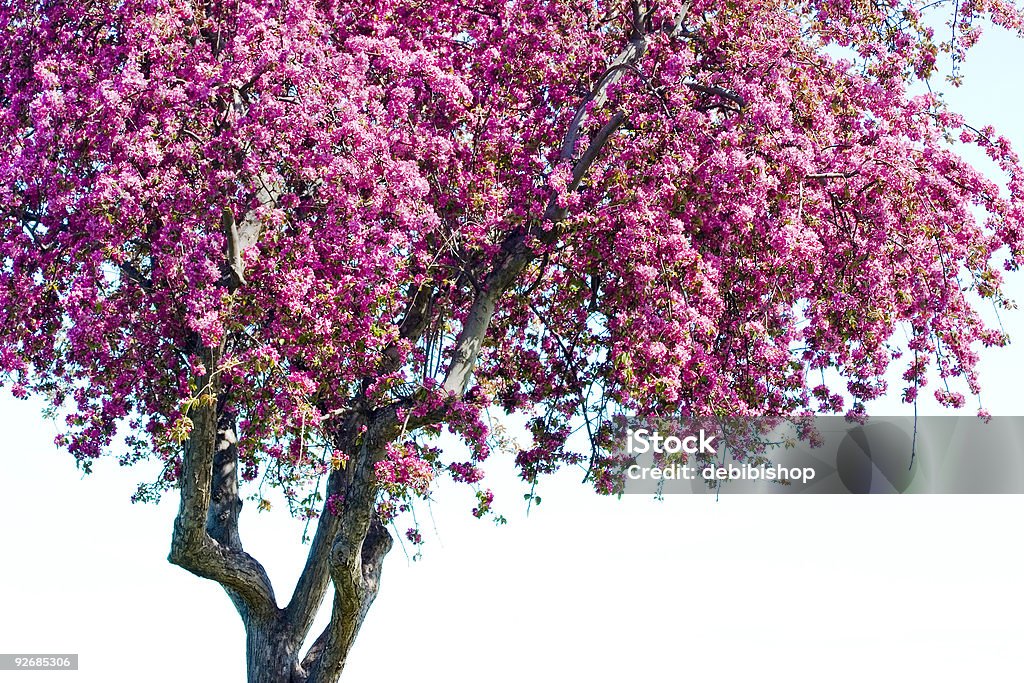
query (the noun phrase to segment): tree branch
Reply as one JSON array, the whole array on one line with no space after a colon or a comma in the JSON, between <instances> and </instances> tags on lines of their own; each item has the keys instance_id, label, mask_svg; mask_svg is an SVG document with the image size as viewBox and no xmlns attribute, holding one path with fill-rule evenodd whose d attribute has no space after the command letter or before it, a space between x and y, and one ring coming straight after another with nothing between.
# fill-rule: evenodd
<instances>
[{"instance_id":1,"label":"tree branch","mask_svg":"<svg viewBox=\"0 0 1024 683\"><path fill-rule=\"evenodd\" d=\"M409 303L403 320L399 325L399 339L408 341L415 344L425 331L430 321L429 316L430 305L434 292L433 287L425 283L419 286L411 285L409 293ZM393 342L386 347L383 353L386 359L385 365L381 372L386 373L394 371L400 362L400 354L397 344Z\"/></svg>"},{"instance_id":2,"label":"tree branch","mask_svg":"<svg viewBox=\"0 0 1024 683\"><path fill-rule=\"evenodd\" d=\"M858 171L852 171L848 172L829 172L809 174L804 177L807 179L812 180L835 179L848 179L858 175Z\"/></svg>"},{"instance_id":3,"label":"tree branch","mask_svg":"<svg viewBox=\"0 0 1024 683\"><path fill-rule=\"evenodd\" d=\"M129 280L141 287L144 292L151 293L152 289L152 281L146 277L131 263L126 262L118 264L121 273Z\"/></svg>"},{"instance_id":4,"label":"tree branch","mask_svg":"<svg viewBox=\"0 0 1024 683\"><path fill-rule=\"evenodd\" d=\"M685 85L692 90L706 95L715 96L731 101L741 109L746 106L745 99L739 94L725 88L718 86L710 86L692 82L686 82Z\"/></svg>"},{"instance_id":5,"label":"tree branch","mask_svg":"<svg viewBox=\"0 0 1024 683\"><path fill-rule=\"evenodd\" d=\"M359 433L359 444L346 468L333 472L327 491L344 493L340 516L325 509L318 524L312 547L293 597L285 611L289 638L295 650L304 641L316 610L325 595L329 579L334 587L334 602L331 621L310 647L299 667L299 677L308 683L321 681L333 683L344 667L348 652L371 604L377 595L383 559L392 546L392 540L376 513L377 488L374 466L384 455L384 445L400 437L402 429L412 430L435 421L445 412L443 407L411 419L399 419L400 411L413 409L415 399L403 399L360 416L353 413L345 429L345 437L353 446Z\"/></svg>"},{"instance_id":6,"label":"tree branch","mask_svg":"<svg viewBox=\"0 0 1024 683\"><path fill-rule=\"evenodd\" d=\"M330 623L318 637L302 661L301 669L308 671L306 683L332 683L337 680L347 661L347 656L370 607L378 594L384 558L393 545L392 537L378 518L374 514L357 557L348 555L346 550L333 551L332 578L335 588L335 594Z\"/></svg>"},{"instance_id":7,"label":"tree branch","mask_svg":"<svg viewBox=\"0 0 1024 683\"><path fill-rule=\"evenodd\" d=\"M689 13L690 8L692 4L692 0L688 0L683 5L673 21L668 28L668 33L671 38L680 37L688 38L694 36L694 33L687 29L685 25L685 21Z\"/></svg>"},{"instance_id":8,"label":"tree branch","mask_svg":"<svg viewBox=\"0 0 1024 683\"><path fill-rule=\"evenodd\" d=\"M401 427L415 428L436 419L436 415L421 416L402 426L397 418L399 408L410 409L413 402L404 400L369 413L355 409L347 416L338 444L351 456L347 469L333 471L328 481L328 496L345 493L340 516L325 509L320 518L304 568L288 606L283 611L283 621L293 644L300 644L308 633L316 607L322 601L330 581L335 588L331 622L310 647L300 665L300 673L308 683L336 680L345 664L347 653L378 590L383 559L393 542L374 511L377 491L373 466L383 454L383 445L398 437ZM536 255L527 245L529 233L510 236L503 244L498 262L482 283L455 347L455 354L444 384L457 395L464 393L498 299ZM573 118L562 141L562 156L569 161L573 156L588 108L604 106L610 87L643 56L647 39L639 26L633 30L628 44L611 64ZM567 192L575 191L625 119L624 113L616 113L593 135L586 150L574 164ZM434 291L427 286L410 290L410 301L399 331L399 339L417 341L429 324L429 305ZM565 218L567 210L552 197L540 225L558 225ZM400 361L399 349L394 343L385 350L384 369L393 369ZM544 244L554 243L559 233L557 226L534 235ZM355 449L360 425L367 427Z\"/></svg>"},{"instance_id":9,"label":"tree branch","mask_svg":"<svg viewBox=\"0 0 1024 683\"><path fill-rule=\"evenodd\" d=\"M353 484L352 477L356 470L352 468L333 470L328 478L325 501L304 566L292 596L284 611L286 627L296 648L305 640L318 607L324 599L330 580L329 559L330 551L342 527L342 519L327 508L327 501L331 496L346 495ZM399 326L399 338L414 343L421 337L429 322L428 313L433 291L430 286L424 285L410 290L410 301L403 320ZM362 451L356 445L360 428L365 422L365 417L356 410L348 413L334 445L350 457L350 463L361 461ZM393 427L397 420L397 406L376 412L373 432L378 434L383 424L388 423ZM386 373L394 370L400 362L400 353L396 344L392 343L384 351L385 360L381 371Z\"/></svg>"},{"instance_id":10,"label":"tree branch","mask_svg":"<svg viewBox=\"0 0 1024 683\"><path fill-rule=\"evenodd\" d=\"M337 530L332 541L328 558L329 571L335 595L331 621L303 659L302 668L308 672L308 683L336 680L345 664L348 652L378 590L382 562L393 541L378 518L375 509L377 490L373 466L383 453L382 444L394 439L395 420L391 410L377 415L364 433L357 458L349 464L352 474L345 491L345 498Z\"/></svg>"},{"instance_id":11,"label":"tree branch","mask_svg":"<svg viewBox=\"0 0 1024 683\"><path fill-rule=\"evenodd\" d=\"M220 396L217 369L224 345L216 348L206 347L201 350L206 373L198 381L206 383L199 395L196 407L188 412L194 424L184 447L179 510L175 522L169 561L201 577L216 581L225 589L242 618L250 635L276 625L282 614L277 604L271 582L263 566L243 549L237 525L242 504L238 494L237 461L237 440L234 417L226 414L224 397ZM263 228L255 209L248 211L240 224L236 224L234 215L229 206L222 210L220 227L226 239L226 280L231 291L245 285L243 253L258 241ZM276 204L282 190L282 185L270 183L262 174L256 179L259 186L255 191L258 207ZM139 282L141 274L130 266L121 265L122 272Z\"/></svg>"},{"instance_id":12,"label":"tree branch","mask_svg":"<svg viewBox=\"0 0 1024 683\"><path fill-rule=\"evenodd\" d=\"M646 49L646 36L636 21L626 46L610 63L590 93L578 108L566 131L561 149L561 159L568 161L575 155L575 149L588 109L598 109L606 103L609 89L619 81L624 73L641 59ZM638 3L632 2L634 14L638 14L639 7ZM684 15L688 8L688 4L683 11Z\"/></svg>"},{"instance_id":13,"label":"tree branch","mask_svg":"<svg viewBox=\"0 0 1024 683\"><path fill-rule=\"evenodd\" d=\"M488 275L474 300L453 350L452 359L443 385L446 390L460 396L466 391L498 300L503 295L526 266L537 255L527 246L526 235L514 235L504 242L499 262ZM611 137L625 119L625 115L620 112L614 115L593 137L587 149L574 166L572 179L567 186L567 192L575 191ZM552 244L558 237L558 226L567 214L567 208L559 206L553 197L546 207L544 219L557 226L538 236L541 244ZM567 136L575 134L570 130ZM626 51L634 51L630 46Z\"/></svg>"},{"instance_id":14,"label":"tree branch","mask_svg":"<svg viewBox=\"0 0 1024 683\"><path fill-rule=\"evenodd\" d=\"M270 182L264 173L255 178L258 185L256 189L257 208L247 212L240 223L236 223L235 217L231 208L227 206L223 207L220 224L221 230L225 237L226 251L226 265L225 280L229 290L234 291L240 287L246 285L244 255L244 251L258 242L263 230L263 223L256 216L257 209L267 206L276 206L283 189L283 184Z\"/></svg>"},{"instance_id":15,"label":"tree branch","mask_svg":"<svg viewBox=\"0 0 1024 683\"><path fill-rule=\"evenodd\" d=\"M236 550L242 549L238 525L242 502L239 496L239 488L237 470L237 438L235 428L235 418L220 409L217 416L218 422L213 467L211 498L207 513L206 528L209 535L220 544Z\"/></svg>"},{"instance_id":16,"label":"tree branch","mask_svg":"<svg viewBox=\"0 0 1024 683\"><path fill-rule=\"evenodd\" d=\"M330 582L329 560L330 550L341 527L342 518L331 511L327 506L327 501L333 496L343 495L348 487L350 477L346 476L350 469L334 469L328 477L324 507L317 522L316 530L307 555L306 561L290 600L284 611L284 621L293 646L298 650L308 634L317 611L325 596Z\"/></svg>"},{"instance_id":17,"label":"tree branch","mask_svg":"<svg viewBox=\"0 0 1024 683\"><path fill-rule=\"evenodd\" d=\"M498 300L535 255L527 246L527 234L513 234L503 243L497 264L486 277L471 306L455 344L451 361L443 385L445 389L458 396L466 391ZM645 27L648 21L635 0L631 4L634 23L627 45L610 63L591 92L577 109L563 138L560 155L566 162L574 156L584 120L588 112L601 107L606 103L609 89L618 82L626 71L633 69L645 53L647 42ZM593 137L588 148L573 167L573 178L566 191L575 191L604 148L608 140L623 122L624 114L618 112ZM684 31L685 21L692 3L687 0L676 16L669 34L674 37ZM546 209L544 219L557 225L566 217L566 209L558 206L552 198ZM552 244L558 237L557 227L538 236L542 244Z\"/></svg>"},{"instance_id":18,"label":"tree branch","mask_svg":"<svg viewBox=\"0 0 1024 683\"><path fill-rule=\"evenodd\" d=\"M222 455L218 457L217 383L214 375L220 351L208 347L203 350L204 362L210 380L200 394L198 406L188 413L194 423L184 450L180 485L181 495L179 509L175 522L169 561L197 575L220 583L228 592L244 620L272 621L279 612L271 583L262 565L242 550L236 527L232 532L233 514L229 512L225 519L221 515L231 507L230 492L232 485L233 468L230 462L233 445L226 438ZM217 476L218 496L214 498L214 466L218 459L224 469ZM222 539L213 538L207 529L212 516L212 528Z\"/></svg>"}]
</instances>

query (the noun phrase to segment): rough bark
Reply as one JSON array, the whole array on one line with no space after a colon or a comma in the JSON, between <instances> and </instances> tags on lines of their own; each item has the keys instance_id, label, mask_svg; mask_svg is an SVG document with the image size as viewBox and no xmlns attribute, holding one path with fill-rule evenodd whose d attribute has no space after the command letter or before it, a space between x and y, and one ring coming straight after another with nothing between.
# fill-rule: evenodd
<instances>
[{"instance_id":1,"label":"rough bark","mask_svg":"<svg viewBox=\"0 0 1024 683\"><path fill-rule=\"evenodd\" d=\"M223 543L210 535L207 524L211 514L220 522L213 493L214 477L214 464L217 459L218 440L217 382L215 378L209 380L200 393L200 404L189 414L194 423L183 454L179 512L175 521L169 560L193 573L216 581L222 585L245 613L253 617L270 618L278 611L272 585L262 565L242 550L237 535L237 514L226 516L222 522L234 524L234 530L221 530ZM216 377L212 371L220 354L220 350L208 348L204 351L208 377Z\"/></svg>"}]
</instances>

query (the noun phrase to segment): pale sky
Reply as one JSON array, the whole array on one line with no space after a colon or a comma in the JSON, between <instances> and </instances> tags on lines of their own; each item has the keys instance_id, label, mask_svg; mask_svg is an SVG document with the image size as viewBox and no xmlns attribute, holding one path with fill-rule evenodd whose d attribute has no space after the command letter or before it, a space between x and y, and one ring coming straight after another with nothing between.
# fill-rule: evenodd
<instances>
[{"instance_id":1,"label":"pale sky","mask_svg":"<svg viewBox=\"0 0 1024 683\"><path fill-rule=\"evenodd\" d=\"M424 559L411 563L397 545L386 561L381 592L354 647L343 681L435 680L456 683L575 680L597 683L652 679L807 681L930 680L1021 681L1024 668L1019 646L1024 640L1024 552L1016 539L1024 508L1022 496L726 496L608 499L591 494L574 471L545 483L538 491L544 502L526 514L510 462L496 456L487 466L498 510L510 520L505 528L471 518L472 496L464 487L439 486L431 520L421 512ZM0 681L244 681L244 635L238 617L221 589L166 562L177 495L170 495L157 507L128 502L137 482L150 477L154 468L122 469L113 462L98 462L93 475L82 478L70 456L53 447L54 425L40 418L38 402L16 401L2 391L0 412L0 653L79 653L79 672L0 672ZM967 84L951 98L974 125L994 124L1024 152L1020 64L1024 63L1024 42L991 32L966 65ZM277 510L258 515L250 502L242 515L245 548L264 563L284 603L302 564L301 525ZM1019 311L1002 317L1017 345L983 353L984 406L994 414L1020 415L1024 369L1024 319ZM1024 302L1024 274L1011 275L1010 297ZM894 400L871 409L879 415L899 406Z\"/></svg>"}]
</instances>

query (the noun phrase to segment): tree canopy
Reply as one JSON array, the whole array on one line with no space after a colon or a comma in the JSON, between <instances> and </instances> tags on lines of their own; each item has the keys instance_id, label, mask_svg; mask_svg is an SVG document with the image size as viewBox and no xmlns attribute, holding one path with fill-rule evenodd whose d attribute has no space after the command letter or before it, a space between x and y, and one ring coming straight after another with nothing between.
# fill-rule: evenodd
<instances>
[{"instance_id":1,"label":"tree canopy","mask_svg":"<svg viewBox=\"0 0 1024 683\"><path fill-rule=\"evenodd\" d=\"M180 486L182 501L171 560L224 584L247 619L287 622L300 645L331 574L338 613L364 615L380 572L374 542L386 551L384 523L442 473L479 488L494 435L482 413L488 406L529 416L533 443L517 452L516 463L527 482L568 463L584 465L598 491L612 490L600 445L601 418L615 408L640 413L769 414L864 411L866 402L892 390L913 401L936 371L939 402L957 406L978 389L977 347L1007 342L977 311L984 298L1003 306L1002 271L1016 269L1021 259L1024 173L1007 140L949 110L937 90L956 86L956 68L987 21L1020 32L1021 12L1004 0L923 3L900 0L569 2L560 0L335 2L130 0L65 3L4 2L0 16L0 378L18 394L43 394L68 415L62 443L87 468L127 426L126 463L151 457L165 463L160 481L139 487L140 500ZM288 609L278 612L268 580L237 538L238 476L280 484L298 513L319 520L306 571ZM325 632L297 670L315 681L339 670L355 630L338 627ZM472 445L472 460L456 462L424 440L445 425ZM957 155L956 143L979 146L1006 177L988 178ZM591 453L572 452L564 443L581 423L594 437ZM902 387L885 384L892 363L904 370ZM337 570L362 564L364 586ZM491 494L480 488L476 515L488 513Z\"/></svg>"}]
</instances>

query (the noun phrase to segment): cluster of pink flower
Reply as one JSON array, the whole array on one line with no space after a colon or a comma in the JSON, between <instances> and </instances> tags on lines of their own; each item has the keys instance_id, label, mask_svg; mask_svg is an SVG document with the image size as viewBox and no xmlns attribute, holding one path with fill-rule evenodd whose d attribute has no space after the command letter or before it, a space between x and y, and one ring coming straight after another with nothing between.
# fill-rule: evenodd
<instances>
[{"instance_id":1,"label":"cluster of pink flower","mask_svg":"<svg viewBox=\"0 0 1024 683\"><path fill-rule=\"evenodd\" d=\"M394 493L402 492L407 490L419 495L424 495L427 491L434 476L434 471L430 464L419 457L415 450L416 446L413 442L407 442L403 444L387 444L385 458L375 464L374 469L377 481L385 490Z\"/></svg>"},{"instance_id":2,"label":"cluster of pink flower","mask_svg":"<svg viewBox=\"0 0 1024 683\"><path fill-rule=\"evenodd\" d=\"M973 129L935 94L915 95L914 80L929 77L943 49L962 60L978 31L960 30L951 46L936 41L915 3L814 0L796 5L749 0L660 3L640 22L602 2L595 12L568 1L486 1L472 12L447 2L399 0L385 12L355 11L345 3L236 2L202 27L187 3L5 3L0 10L0 126L6 141L0 163L0 378L20 396L39 392L70 412L62 443L85 463L103 454L126 419L138 420L131 459L156 455L173 483L192 408L204 390L235 430L245 479L280 461L295 480L318 472L309 440L331 447L354 410L368 414L398 402L430 427L445 422L473 447L473 464L427 462L408 444L392 445L375 470L381 484L423 493L438 470L475 485L489 445L481 410L491 404L530 415L534 444L516 462L528 481L584 458L564 446L582 416L600 416L611 404L645 414L689 409L725 414L864 411L867 403L890 389L883 378L893 362L907 364L902 395L911 402L937 377L939 402L956 407L981 388L975 370L980 346L1006 343L976 312L974 294L1001 304L1002 270L1018 268L1024 246L1024 170L1008 142L989 128ZM487 286L500 286L483 339L472 350L475 385L449 393L440 387L461 329L477 322ZM1019 32L1022 15L1006 0L966 0L957 11L963 27L986 19ZM956 139L986 151L1009 180L1004 188L966 163L947 143ZM532 257L513 282L488 276L515 261L521 244ZM816 379L827 369L843 379L831 386ZM686 30L673 24L685 3Z\"/></svg>"}]
</instances>

